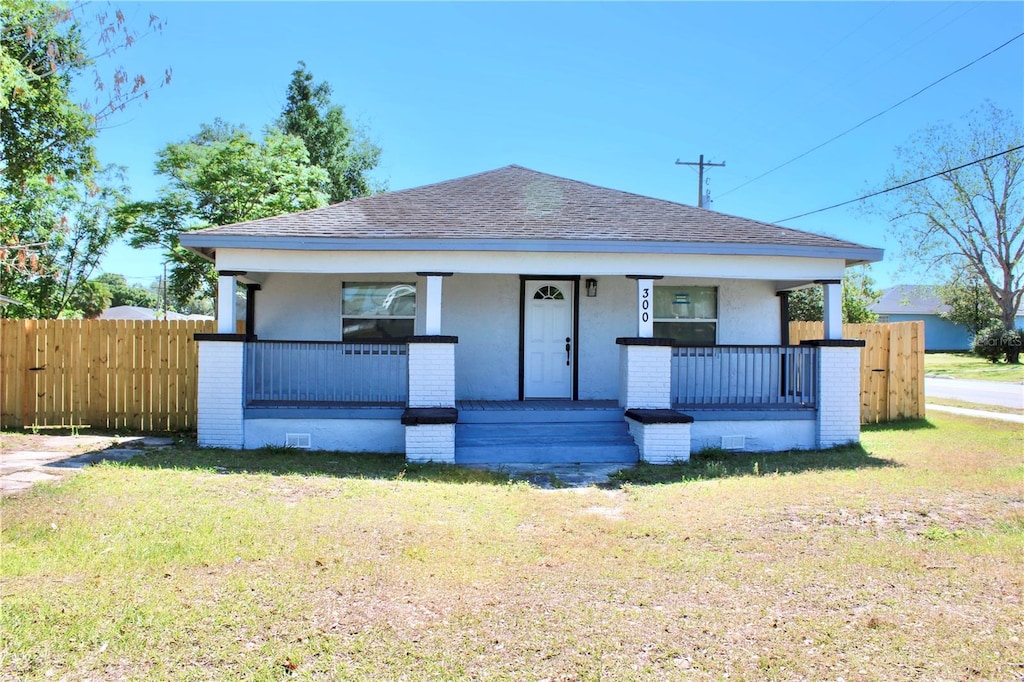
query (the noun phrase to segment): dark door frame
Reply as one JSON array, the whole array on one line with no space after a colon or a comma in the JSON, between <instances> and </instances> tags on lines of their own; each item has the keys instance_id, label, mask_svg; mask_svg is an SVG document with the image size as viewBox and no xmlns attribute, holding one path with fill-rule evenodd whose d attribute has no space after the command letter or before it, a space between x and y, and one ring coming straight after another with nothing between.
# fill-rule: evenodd
<instances>
[{"instance_id":1,"label":"dark door frame","mask_svg":"<svg viewBox=\"0 0 1024 682\"><path fill-rule=\"evenodd\" d=\"M524 388L525 366L525 299L526 284L528 281L545 280L571 282L573 286L572 327L573 343L572 352L571 400L578 400L579 354L580 341L579 336L579 312L580 276L552 275L520 275L519 335L519 381L518 400L525 401Z\"/></svg>"}]
</instances>

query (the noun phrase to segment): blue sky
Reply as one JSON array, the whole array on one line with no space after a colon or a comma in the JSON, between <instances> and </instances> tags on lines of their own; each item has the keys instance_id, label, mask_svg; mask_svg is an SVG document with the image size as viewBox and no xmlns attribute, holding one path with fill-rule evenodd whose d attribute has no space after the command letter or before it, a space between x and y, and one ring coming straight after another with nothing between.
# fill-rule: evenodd
<instances>
[{"instance_id":1,"label":"blue sky","mask_svg":"<svg viewBox=\"0 0 1024 682\"><path fill-rule=\"evenodd\" d=\"M771 222L854 198L882 186L896 146L927 125L958 119L987 99L1024 117L1024 38L1019 40L856 131L786 167L734 191L740 185L892 105L1024 31L1024 2L932 2L396 3L193 3L125 4L128 19L143 26L152 12L166 21L162 33L147 36L117 60L154 80L170 66L174 79L146 102L123 111L97 139L101 160L127 166L134 198L154 198L163 181L152 173L157 151L168 143L184 140L217 117L260 131L280 114L291 73L302 59L318 81L330 82L335 99L384 151L374 179L394 191L512 164L630 192L692 204L696 202L697 170L673 164L675 160L727 162L706 172L714 210ZM784 224L887 249L887 261L871 271L882 287L899 281L897 249L885 222L853 205ZM107 257L102 268L146 284L162 272L161 253L118 246Z\"/></svg>"}]
</instances>

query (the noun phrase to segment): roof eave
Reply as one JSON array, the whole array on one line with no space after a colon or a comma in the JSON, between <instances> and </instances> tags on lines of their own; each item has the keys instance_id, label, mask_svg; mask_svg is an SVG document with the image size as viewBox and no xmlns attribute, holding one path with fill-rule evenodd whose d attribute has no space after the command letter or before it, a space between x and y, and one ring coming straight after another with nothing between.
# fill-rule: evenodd
<instances>
[{"instance_id":1,"label":"roof eave","mask_svg":"<svg viewBox=\"0 0 1024 682\"><path fill-rule=\"evenodd\" d=\"M186 233L180 235L180 243L190 251L212 261L217 248L302 251L463 251L597 253L729 255L811 257L845 260L847 266L865 264L882 260L885 250L851 244L828 246L785 244L653 241L537 239L436 239L414 238L391 239L292 237L274 236L260 237Z\"/></svg>"}]
</instances>

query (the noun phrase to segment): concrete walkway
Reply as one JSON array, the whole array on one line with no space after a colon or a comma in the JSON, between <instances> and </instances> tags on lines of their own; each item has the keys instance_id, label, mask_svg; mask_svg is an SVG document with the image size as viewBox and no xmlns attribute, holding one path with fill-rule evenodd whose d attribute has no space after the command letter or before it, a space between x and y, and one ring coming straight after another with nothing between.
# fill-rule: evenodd
<instances>
[{"instance_id":1,"label":"concrete walkway","mask_svg":"<svg viewBox=\"0 0 1024 682\"><path fill-rule=\"evenodd\" d=\"M145 437L135 437L118 439L99 436L55 436L47 439L53 449L14 451L0 453L0 495L4 496L24 491L41 482L54 482L89 465L104 461L125 461L140 453L147 447L161 447L173 444L173 438ZM81 452L83 445L87 448L87 452Z\"/></svg>"},{"instance_id":2,"label":"concrete walkway","mask_svg":"<svg viewBox=\"0 0 1024 682\"><path fill-rule=\"evenodd\" d=\"M1020 415L1008 413L993 412L983 410L931 404L925 403L926 411L932 411L943 412L973 417L997 420L1024 424L1024 415Z\"/></svg>"}]
</instances>

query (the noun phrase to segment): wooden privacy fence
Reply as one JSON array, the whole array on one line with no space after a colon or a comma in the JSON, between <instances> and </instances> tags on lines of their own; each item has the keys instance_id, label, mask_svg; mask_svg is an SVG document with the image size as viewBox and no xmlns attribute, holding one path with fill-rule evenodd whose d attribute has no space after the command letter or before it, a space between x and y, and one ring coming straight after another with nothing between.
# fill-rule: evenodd
<instances>
[{"instance_id":1,"label":"wooden privacy fence","mask_svg":"<svg viewBox=\"0 0 1024 682\"><path fill-rule=\"evenodd\" d=\"M166 321L106 320L1 320L0 325L0 427L9 428L40 426L90 426L96 428L160 431L192 430L196 428L198 353L193 334L216 332L215 321L176 320Z\"/></svg>"},{"instance_id":2,"label":"wooden privacy fence","mask_svg":"<svg viewBox=\"0 0 1024 682\"><path fill-rule=\"evenodd\" d=\"M843 324L843 338L864 339L867 344L861 350L861 423L875 423L907 418L923 418L925 414L924 372L924 321L881 324ZM790 322L790 342L797 345L802 340L823 338L823 322Z\"/></svg>"}]
</instances>

